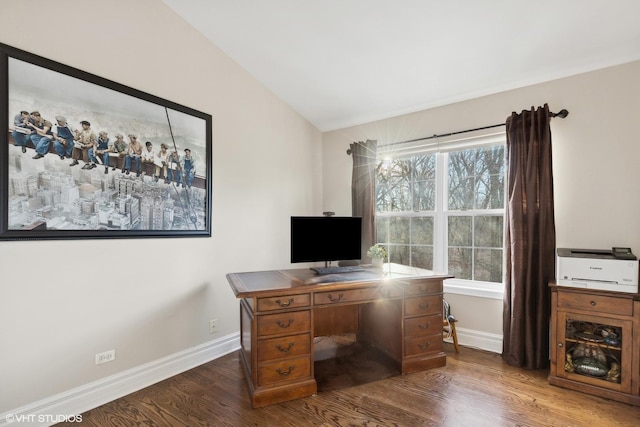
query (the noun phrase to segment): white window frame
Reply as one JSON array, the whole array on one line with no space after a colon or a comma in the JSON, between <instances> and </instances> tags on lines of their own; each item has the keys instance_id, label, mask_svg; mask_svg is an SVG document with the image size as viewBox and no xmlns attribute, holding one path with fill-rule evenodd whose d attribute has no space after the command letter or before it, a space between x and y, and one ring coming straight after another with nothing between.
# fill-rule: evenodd
<instances>
[{"instance_id":1,"label":"white window frame","mask_svg":"<svg viewBox=\"0 0 640 427\"><path fill-rule=\"evenodd\" d=\"M382 160L390 158L401 158L432 153L441 154L468 149L506 144L506 135L504 131L484 131L483 133L467 134L463 137L458 136L417 141L397 147L392 145L379 147L378 160ZM448 211L445 195L448 185L448 180L447 155L436 155L436 183L442 183L436 186L436 208L433 216L434 220L433 253L433 271L448 271L448 220L449 216L482 214L489 215L493 214L505 216L505 209L454 211ZM499 283L453 278L444 281L444 292L493 299L503 299L504 289L504 283ZM391 212L382 214L382 216L417 216L410 212ZM503 251L503 278L506 267L505 258ZM506 168L505 164L505 188L506 186ZM504 233L505 221L503 221L503 237ZM507 195L505 190L505 204ZM443 224L439 228L436 224ZM430 215L420 215L421 217Z\"/></svg>"}]
</instances>

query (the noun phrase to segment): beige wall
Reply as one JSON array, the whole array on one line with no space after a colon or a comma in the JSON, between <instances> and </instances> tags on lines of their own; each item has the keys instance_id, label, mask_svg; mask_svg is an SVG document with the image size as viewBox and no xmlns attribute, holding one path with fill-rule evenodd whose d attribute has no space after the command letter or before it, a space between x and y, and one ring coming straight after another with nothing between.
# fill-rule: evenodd
<instances>
[{"instance_id":1,"label":"beige wall","mask_svg":"<svg viewBox=\"0 0 640 427\"><path fill-rule=\"evenodd\" d=\"M547 103L554 113L565 107L570 113L566 119L553 119L552 124L556 226L558 247L606 248L614 246L632 247L636 254L640 254L640 191L636 186L640 183L638 121L640 114L640 61L623 65L415 113L325 133L323 137L323 151L324 209L350 215L351 157L345 153L350 142L374 139L383 144L501 123L512 113ZM481 343L489 333L489 341L502 336L502 301L458 295L447 295L459 320L458 326L463 332L462 342Z\"/></svg>"},{"instance_id":2,"label":"beige wall","mask_svg":"<svg viewBox=\"0 0 640 427\"><path fill-rule=\"evenodd\" d=\"M181 20L161 0L55 1L33 0L29 2L2 1L1 42L107 78L213 115L213 238L189 239L93 240L0 242L0 302L0 409L2 413L234 333L239 331L238 303L224 278L228 272L289 267L289 215L321 214L321 133ZM105 275L98 263L73 263L72 255L81 253L121 263L120 273ZM94 364L95 353L116 349L116 361L98 366ZM218 335L209 335L209 319L218 319Z\"/></svg>"}]
</instances>

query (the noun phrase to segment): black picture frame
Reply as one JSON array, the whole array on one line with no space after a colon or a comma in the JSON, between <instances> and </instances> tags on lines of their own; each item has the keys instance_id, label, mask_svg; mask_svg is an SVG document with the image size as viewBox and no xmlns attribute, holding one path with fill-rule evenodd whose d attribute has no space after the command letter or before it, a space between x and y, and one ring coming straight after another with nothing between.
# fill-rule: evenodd
<instances>
[{"instance_id":1,"label":"black picture frame","mask_svg":"<svg viewBox=\"0 0 640 427\"><path fill-rule=\"evenodd\" d=\"M212 226L212 116L107 79L7 45L0 44L0 100L2 147L0 151L0 240L128 238L210 237ZM160 156L136 169L137 162L135 153L130 156L130 168L126 170L127 155L99 154L105 145L82 146L81 142L91 142L90 130L97 138L106 131L111 145L119 133L128 146L133 140L128 135L136 136L144 151L147 140L152 143L154 151L176 151L180 160L163 162ZM16 127L14 120L23 110L30 114ZM61 117L65 119L73 135L65 139L65 131Z\"/></svg>"}]
</instances>

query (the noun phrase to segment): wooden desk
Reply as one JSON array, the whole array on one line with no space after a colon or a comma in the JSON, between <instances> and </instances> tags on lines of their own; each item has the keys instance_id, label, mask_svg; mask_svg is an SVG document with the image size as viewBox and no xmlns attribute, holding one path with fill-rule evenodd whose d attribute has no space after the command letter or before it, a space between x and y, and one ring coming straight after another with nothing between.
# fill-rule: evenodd
<instances>
[{"instance_id":1,"label":"wooden desk","mask_svg":"<svg viewBox=\"0 0 640 427\"><path fill-rule=\"evenodd\" d=\"M228 274L227 278L236 296L240 298L241 342L240 357L254 408L316 394L317 386L314 376L314 336L355 331L359 342L376 348L398 363L401 374L446 365L442 336L442 302L443 280L453 276L439 275L427 270L391 264L385 266L386 272L370 268L362 272L318 276L310 269L302 269L237 273Z\"/></svg>"}]
</instances>

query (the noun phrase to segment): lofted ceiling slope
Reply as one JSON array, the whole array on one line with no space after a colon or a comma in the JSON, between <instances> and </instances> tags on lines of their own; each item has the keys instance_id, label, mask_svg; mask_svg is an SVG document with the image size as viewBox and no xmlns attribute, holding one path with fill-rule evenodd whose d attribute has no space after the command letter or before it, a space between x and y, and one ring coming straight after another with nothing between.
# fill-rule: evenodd
<instances>
[{"instance_id":1,"label":"lofted ceiling slope","mask_svg":"<svg viewBox=\"0 0 640 427\"><path fill-rule=\"evenodd\" d=\"M640 60L640 1L634 0L457 0L445 1L421 0L163 0L169 7L320 130L327 131L426 109L637 60Z\"/></svg>"}]
</instances>

